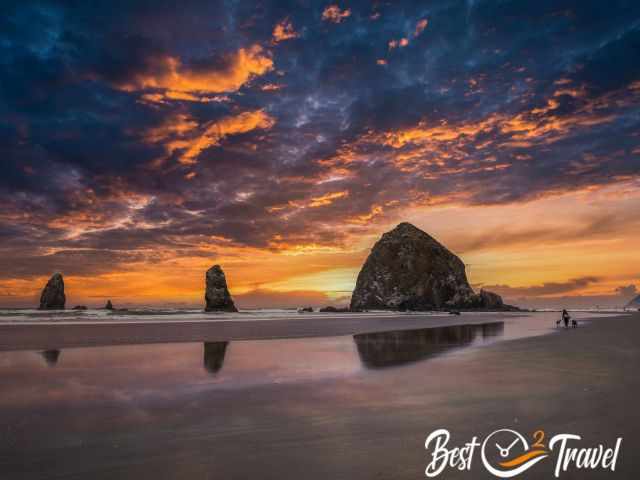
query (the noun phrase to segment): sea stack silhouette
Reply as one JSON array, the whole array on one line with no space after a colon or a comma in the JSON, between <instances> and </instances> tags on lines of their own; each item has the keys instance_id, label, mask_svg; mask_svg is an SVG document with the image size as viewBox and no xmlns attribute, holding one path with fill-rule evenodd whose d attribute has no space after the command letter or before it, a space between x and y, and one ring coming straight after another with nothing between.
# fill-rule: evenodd
<instances>
[{"instance_id":1,"label":"sea stack silhouette","mask_svg":"<svg viewBox=\"0 0 640 480\"><path fill-rule=\"evenodd\" d=\"M64 310L66 299L64 291L64 281L61 273L54 273L48 281L41 294L39 309L42 310Z\"/></svg>"},{"instance_id":2,"label":"sea stack silhouette","mask_svg":"<svg viewBox=\"0 0 640 480\"><path fill-rule=\"evenodd\" d=\"M112 303L110 299L106 302L104 309L109 310L114 310L113 304Z\"/></svg>"},{"instance_id":3,"label":"sea stack silhouette","mask_svg":"<svg viewBox=\"0 0 640 480\"><path fill-rule=\"evenodd\" d=\"M448 310L452 309L473 310L517 310L517 308L505 305L499 295L482 290L479 294L475 293L468 282L463 261L428 234L409 223L404 222L382 236L373 247L358 276L350 307L354 311L375 309L390 310Z\"/></svg>"},{"instance_id":4,"label":"sea stack silhouette","mask_svg":"<svg viewBox=\"0 0 640 480\"><path fill-rule=\"evenodd\" d=\"M229 342L223 341L221 342L204 342L204 357L203 364L206 370L210 373L215 374L222 368L224 361L226 350Z\"/></svg>"},{"instance_id":5,"label":"sea stack silhouette","mask_svg":"<svg viewBox=\"0 0 640 480\"><path fill-rule=\"evenodd\" d=\"M640 295L638 295L638 296L631 300L625 307L626 308L640 308Z\"/></svg>"},{"instance_id":6,"label":"sea stack silhouette","mask_svg":"<svg viewBox=\"0 0 640 480\"><path fill-rule=\"evenodd\" d=\"M225 312L238 312L228 290L225 275L220 265L213 265L206 273L205 307L205 311L210 312L216 311Z\"/></svg>"}]
</instances>

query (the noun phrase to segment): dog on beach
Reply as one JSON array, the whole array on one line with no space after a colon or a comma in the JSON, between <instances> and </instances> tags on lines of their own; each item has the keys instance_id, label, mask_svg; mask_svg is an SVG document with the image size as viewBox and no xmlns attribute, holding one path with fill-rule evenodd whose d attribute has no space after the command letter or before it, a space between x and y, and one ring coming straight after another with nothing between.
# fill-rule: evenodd
<instances>
[{"instance_id":1,"label":"dog on beach","mask_svg":"<svg viewBox=\"0 0 640 480\"><path fill-rule=\"evenodd\" d=\"M576 320L574 319L572 319L572 327L575 328L579 325L578 324Z\"/></svg>"},{"instance_id":2,"label":"dog on beach","mask_svg":"<svg viewBox=\"0 0 640 480\"><path fill-rule=\"evenodd\" d=\"M562 320L562 319L558 320L556 322L556 327L559 327Z\"/></svg>"}]
</instances>

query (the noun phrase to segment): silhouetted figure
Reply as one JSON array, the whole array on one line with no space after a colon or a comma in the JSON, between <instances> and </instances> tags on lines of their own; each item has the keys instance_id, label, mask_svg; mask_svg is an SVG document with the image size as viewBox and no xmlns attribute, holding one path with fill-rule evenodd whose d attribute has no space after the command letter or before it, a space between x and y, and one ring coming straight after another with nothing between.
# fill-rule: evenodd
<instances>
[{"instance_id":1,"label":"silhouetted figure","mask_svg":"<svg viewBox=\"0 0 640 480\"><path fill-rule=\"evenodd\" d=\"M569 321L571 318L569 314L566 309L563 309L562 314L562 318L565 328L568 328L569 322Z\"/></svg>"}]
</instances>

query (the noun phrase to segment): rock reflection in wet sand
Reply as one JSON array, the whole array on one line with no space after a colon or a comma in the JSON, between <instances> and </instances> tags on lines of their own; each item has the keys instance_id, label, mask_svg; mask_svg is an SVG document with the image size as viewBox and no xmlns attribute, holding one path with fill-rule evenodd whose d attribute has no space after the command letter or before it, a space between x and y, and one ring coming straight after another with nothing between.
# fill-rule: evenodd
<instances>
[{"instance_id":1,"label":"rock reflection in wet sand","mask_svg":"<svg viewBox=\"0 0 640 480\"><path fill-rule=\"evenodd\" d=\"M504 331L504 322L492 322L490 323L450 326L408 330L403 330L358 334L353 336L361 362L368 368L379 368L400 365L426 359L452 349L473 343L479 340L502 335Z\"/></svg>"},{"instance_id":2,"label":"rock reflection in wet sand","mask_svg":"<svg viewBox=\"0 0 640 480\"><path fill-rule=\"evenodd\" d=\"M204 347L203 362L204 368L210 373L215 374L223 367L227 347L229 342L204 342Z\"/></svg>"},{"instance_id":3,"label":"rock reflection in wet sand","mask_svg":"<svg viewBox=\"0 0 640 480\"><path fill-rule=\"evenodd\" d=\"M47 350L40 352L45 361L48 366L55 366L58 362L61 351L57 349L50 349L52 350Z\"/></svg>"}]
</instances>

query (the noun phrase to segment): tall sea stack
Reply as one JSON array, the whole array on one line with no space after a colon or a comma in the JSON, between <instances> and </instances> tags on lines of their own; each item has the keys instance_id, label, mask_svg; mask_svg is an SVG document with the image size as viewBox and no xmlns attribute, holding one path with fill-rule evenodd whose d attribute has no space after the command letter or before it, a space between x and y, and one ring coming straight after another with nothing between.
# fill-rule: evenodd
<instances>
[{"instance_id":1,"label":"tall sea stack","mask_svg":"<svg viewBox=\"0 0 640 480\"><path fill-rule=\"evenodd\" d=\"M513 308L503 304L502 299L494 293L483 291L479 294L474 293L467 280L464 263L454 254L428 234L405 221L383 236L373 247L358 276L356 286L352 296L350 309L355 311L372 309L393 310L430 310L463 309L508 310Z\"/></svg>"},{"instance_id":2,"label":"tall sea stack","mask_svg":"<svg viewBox=\"0 0 640 480\"><path fill-rule=\"evenodd\" d=\"M64 291L64 283L62 274L56 272L49 280L46 285L41 294L39 309L42 310L64 310L66 299Z\"/></svg>"},{"instance_id":3,"label":"tall sea stack","mask_svg":"<svg viewBox=\"0 0 640 480\"><path fill-rule=\"evenodd\" d=\"M219 265L215 265L206 272L205 310L208 312L214 311L231 312L238 312L235 306L228 289L224 272Z\"/></svg>"}]
</instances>

